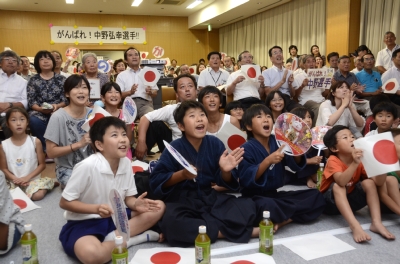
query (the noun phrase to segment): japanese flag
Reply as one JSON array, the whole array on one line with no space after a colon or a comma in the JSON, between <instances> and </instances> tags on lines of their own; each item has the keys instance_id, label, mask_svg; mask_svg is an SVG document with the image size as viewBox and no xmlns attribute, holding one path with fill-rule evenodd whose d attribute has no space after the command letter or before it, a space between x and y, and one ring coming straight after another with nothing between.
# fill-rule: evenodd
<instances>
[{"instance_id":1,"label":"japanese flag","mask_svg":"<svg viewBox=\"0 0 400 264\"><path fill-rule=\"evenodd\" d=\"M291 70L294 71L298 68L298 58L294 58L292 61L292 63Z\"/></svg>"},{"instance_id":2,"label":"japanese flag","mask_svg":"<svg viewBox=\"0 0 400 264\"><path fill-rule=\"evenodd\" d=\"M164 263L173 264L182 264L193 263L195 259L195 250L196 249L192 248L163 247L163 248L139 249L135 255L129 263L130 264L166 264Z\"/></svg>"},{"instance_id":3,"label":"japanese flag","mask_svg":"<svg viewBox=\"0 0 400 264\"><path fill-rule=\"evenodd\" d=\"M245 65L241 66L241 71L247 79L257 82L258 80L258 78L261 74L261 70L259 65Z\"/></svg>"},{"instance_id":4,"label":"japanese flag","mask_svg":"<svg viewBox=\"0 0 400 264\"><path fill-rule=\"evenodd\" d=\"M148 55L148 52L144 52L142 51L140 52L141 56L141 59L146 59Z\"/></svg>"},{"instance_id":5,"label":"japanese flag","mask_svg":"<svg viewBox=\"0 0 400 264\"><path fill-rule=\"evenodd\" d=\"M189 69L190 74L193 74L191 75L196 74L197 68L197 67L195 64L194 66L190 66Z\"/></svg>"},{"instance_id":6,"label":"japanese flag","mask_svg":"<svg viewBox=\"0 0 400 264\"><path fill-rule=\"evenodd\" d=\"M146 86L152 86L156 85L161 76L157 69L155 68L145 66L140 72L139 75L139 77Z\"/></svg>"},{"instance_id":7,"label":"japanese flag","mask_svg":"<svg viewBox=\"0 0 400 264\"><path fill-rule=\"evenodd\" d=\"M265 254L259 253L254 253L256 254L237 256L238 257L220 258L213 258L212 256L212 263L225 264L262 264L275 264L273 257Z\"/></svg>"},{"instance_id":8,"label":"japanese flag","mask_svg":"<svg viewBox=\"0 0 400 264\"><path fill-rule=\"evenodd\" d=\"M383 84L382 88L385 94L386 93L392 94L396 93L399 88L399 84L396 78L392 78L388 80Z\"/></svg>"},{"instance_id":9,"label":"japanese flag","mask_svg":"<svg viewBox=\"0 0 400 264\"><path fill-rule=\"evenodd\" d=\"M82 129L86 131L87 132L89 132L90 129L95 122L100 119L107 116L111 116L110 114L101 107L97 105L95 105L94 108L89 111L86 117L86 121L85 122L82 126Z\"/></svg>"},{"instance_id":10,"label":"japanese flag","mask_svg":"<svg viewBox=\"0 0 400 264\"><path fill-rule=\"evenodd\" d=\"M224 143L226 149L230 152L239 147L246 142L247 138L247 137L246 133L245 133L233 125L229 122L226 122L219 132L218 132L216 136Z\"/></svg>"},{"instance_id":11,"label":"japanese flag","mask_svg":"<svg viewBox=\"0 0 400 264\"><path fill-rule=\"evenodd\" d=\"M134 174L137 172L142 172L148 170L149 164L138 160L136 160L131 163L132 167L132 170Z\"/></svg>"},{"instance_id":12,"label":"japanese flag","mask_svg":"<svg viewBox=\"0 0 400 264\"><path fill-rule=\"evenodd\" d=\"M14 204L20 208L22 213L23 213L42 207L40 207L33 203L25 193L18 187L10 191L11 195L12 195Z\"/></svg>"},{"instance_id":13,"label":"japanese flag","mask_svg":"<svg viewBox=\"0 0 400 264\"><path fill-rule=\"evenodd\" d=\"M386 132L376 135L357 139L354 143L355 148L362 149L363 151L363 156L361 160L367 173L368 177L372 177L394 171L400 170L399 160L397 154L395 146L391 132Z\"/></svg>"}]
</instances>

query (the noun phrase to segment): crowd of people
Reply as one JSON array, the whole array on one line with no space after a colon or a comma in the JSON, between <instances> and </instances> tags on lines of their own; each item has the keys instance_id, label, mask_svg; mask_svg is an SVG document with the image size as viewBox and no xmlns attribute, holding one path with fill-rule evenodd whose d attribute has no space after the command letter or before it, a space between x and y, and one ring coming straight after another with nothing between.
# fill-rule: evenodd
<instances>
[{"instance_id":1,"label":"crowd of people","mask_svg":"<svg viewBox=\"0 0 400 264\"><path fill-rule=\"evenodd\" d=\"M261 73L255 81L247 78L240 68L246 65L255 65L250 51L241 51L236 62L233 56L222 57L218 51L208 53L208 66L203 59L196 65L197 71L190 75L189 64L178 65L175 59L165 73L173 79L176 103L154 110L153 101L159 90L158 86L146 86L140 79L140 52L132 46L124 52L124 59L115 61L113 73L107 75L98 71L96 54L88 53L82 56L82 72L75 74L65 73L60 52L39 51L34 58L35 75L29 70L26 56L18 56L13 50L0 53L0 109L2 113L0 120L4 138L0 147L0 170L4 173L0 176L1 204L0 231L7 230L0 238L0 253L7 252L20 238L24 221L14 207L7 188L19 187L33 200L42 200L46 193L60 184L63 189L60 205L65 210L67 222L61 231L59 238L66 253L85 263L109 262L117 231L110 216L114 213L109 204L108 197L110 189L116 189L125 201L130 228L129 246L148 241L167 241L170 246L192 246L200 225L206 225L212 243L221 237L234 242L245 243L259 234L258 224L265 210L270 210L275 232L291 222L306 223L316 220L321 214L341 214L349 224L356 242L363 242L372 239L356 220L353 212L369 205L372 221L370 230L390 240L395 238L381 223L381 212L389 211L400 215L399 171L369 178L360 160L364 153L352 144L356 138L391 131L400 158L399 106L400 90L393 94L383 94L382 84L394 77L400 84L400 46L396 44L394 32L387 32L384 37L386 48L378 53L377 59L365 45L361 45L352 57L331 52L326 56L321 55L317 45L312 46L309 54L299 55L296 45L289 46L289 58L285 62L282 48L278 46L269 47L269 56L273 66L269 68L260 65ZM311 128L317 126L332 126L323 139L328 151L318 154L314 148L304 155L294 157L283 153L274 136L274 124L280 114L286 112L296 114ZM153 197L146 198L147 192L138 195L130 163L134 159L143 160L156 143L162 153L149 177L149 190ZM229 153L216 136L227 122L247 133L247 142ZM331 86L308 89L307 70L325 67L334 68ZM137 107L139 123L137 138L133 134L133 126L125 124L120 102L129 96L133 99ZM89 110L100 99L110 116L96 121L88 132L82 129ZM163 140L170 143L190 164L198 174L194 174L181 165L165 147ZM46 166L46 158L55 160L56 180L39 176ZM99 79L101 90L99 98L90 98L90 79ZM298 191L276 191L286 184L304 185L308 187ZM317 178L316 173L321 163L325 166L320 190L316 189ZM229 196L226 191L240 192L242 197ZM350 69L350 60L354 60L355 69Z\"/></svg>"}]
</instances>

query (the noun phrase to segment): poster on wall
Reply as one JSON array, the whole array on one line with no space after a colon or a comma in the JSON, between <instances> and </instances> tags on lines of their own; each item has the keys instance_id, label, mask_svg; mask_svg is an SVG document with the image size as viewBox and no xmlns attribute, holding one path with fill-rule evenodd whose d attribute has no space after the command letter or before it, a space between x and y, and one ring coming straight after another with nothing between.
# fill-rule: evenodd
<instances>
[{"instance_id":1,"label":"poster on wall","mask_svg":"<svg viewBox=\"0 0 400 264\"><path fill-rule=\"evenodd\" d=\"M72 26L53 26L50 28L51 34L51 41L54 41L54 43L73 43L77 42L82 43L109 43L120 44L125 42L129 44L130 43L143 43L146 39L146 33L145 29L141 28L128 28L124 29L120 28L112 28L104 27L100 29L99 27L81 27L75 28Z\"/></svg>"}]
</instances>

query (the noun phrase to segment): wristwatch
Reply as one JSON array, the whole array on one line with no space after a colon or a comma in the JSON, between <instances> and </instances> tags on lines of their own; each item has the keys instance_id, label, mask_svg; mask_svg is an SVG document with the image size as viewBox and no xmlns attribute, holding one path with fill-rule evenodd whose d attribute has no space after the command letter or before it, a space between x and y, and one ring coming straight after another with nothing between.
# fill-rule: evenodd
<instances>
[{"instance_id":1,"label":"wristwatch","mask_svg":"<svg viewBox=\"0 0 400 264\"><path fill-rule=\"evenodd\" d=\"M9 102L9 108L12 108L13 107L13 103Z\"/></svg>"}]
</instances>

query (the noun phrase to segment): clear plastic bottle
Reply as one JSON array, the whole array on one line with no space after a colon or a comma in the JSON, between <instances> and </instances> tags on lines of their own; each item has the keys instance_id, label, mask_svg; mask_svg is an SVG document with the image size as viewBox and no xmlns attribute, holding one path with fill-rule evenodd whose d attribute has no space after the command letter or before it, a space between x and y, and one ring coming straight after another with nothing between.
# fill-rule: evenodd
<instances>
[{"instance_id":1,"label":"clear plastic bottle","mask_svg":"<svg viewBox=\"0 0 400 264\"><path fill-rule=\"evenodd\" d=\"M317 183L316 187L319 191L320 189L320 188L322 180L324 168L324 163L320 163L319 166L319 168L317 172Z\"/></svg>"},{"instance_id":2,"label":"clear plastic bottle","mask_svg":"<svg viewBox=\"0 0 400 264\"><path fill-rule=\"evenodd\" d=\"M198 264L210 264L211 262L211 257L210 253L211 241L207 234L206 233L206 226L199 226L199 233L195 240L195 263Z\"/></svg>"},{"instance_id":3,"label":"clear plastic bottle","mask_svg":"<svg viewBox=\"0 0 400 264\"><path fill-rule=\"evenodd\" d=\"M127 248L123 246L123 237L121 236L116 236L115 239L115 247L112 252L112 264L128 264L128 252Z\"/></svg>"},{"instance_id":4,"label":"clear plastic bottle","mask_svg":"<svg viewBox=\"0 0 400 264\"><path fill-rule=\"evenodd\" d=\"M260 230L259 235L259 252L262 253L270 255L274 254L273 253L273 224L271 220L269 219L270 217L270 212L268 211L264 211L263 214L263 220L260 222L259 227Z\"/></svg>"},{"instance_id":5,"label":"clear plastic bottle","mask_svg":"<svg viewBox=\"0 0 400 264\"><path fill-rule=\"evenodd\" d=\"M37 264L39 263L38 256L37 243L37 239L36 235L32 232L32 226L31 224L27 224L25 225L24 226L25 232L22 236L20 241L22 249L22 252L23 264Z\"/></svg>"}]
</instances>

